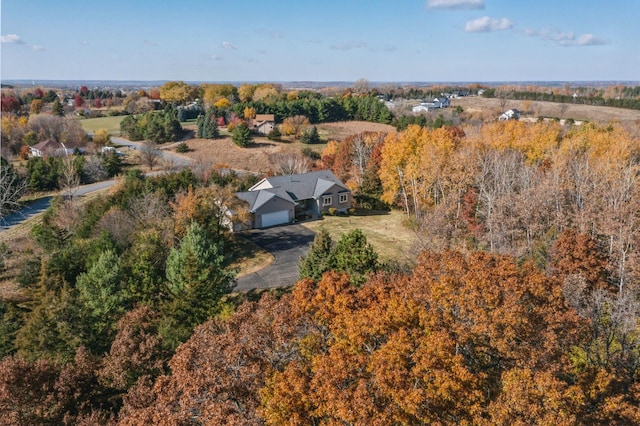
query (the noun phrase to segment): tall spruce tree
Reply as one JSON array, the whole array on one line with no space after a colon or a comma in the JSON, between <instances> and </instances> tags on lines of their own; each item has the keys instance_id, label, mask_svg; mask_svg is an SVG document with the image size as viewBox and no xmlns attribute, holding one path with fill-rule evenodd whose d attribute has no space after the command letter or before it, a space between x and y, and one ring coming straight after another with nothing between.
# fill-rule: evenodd
<instances>
[{"instance_id":1,"label":"tall spruce tree","mask_svg":"<svg viewBox=\"0 0 640 426\"><path fill-rule=\"evenodd\" d=\"M63 115L64 117L64 111L63 107L58 98L57 98L53 101L52 110L53 115L62 117Z\"/></svg>"},{"instance_id":2,"label":"tall spruce tree","mask_svg":"<svg viewBox=\"0 0 640 426\"><path fill-rule=\"evenodd\" d=\"M199 138L214 139L219 137L219 132L216 119L215 118L213 110L209 109L204 115L200 115L197 120L197 133Z\"/></svg>"},{"instance_id":3,"label":"tall spruce tree","mask_svg":"<svg viewBox=\"0 0 640 426\"><path fill-rule=\"evenodd\" d=\"M193 326L202 323L217 312L220 300L224 294L230 292L233 287L235 273L225 268L221 242L214 242L207 238L206 232L199 223L193 222L190 226L179 247L172 249L167 259L166 265L167 289L170 294L170 308L178 316L186 316L182 320Z\"/></svg>"},{"instance_id":4,"label":"tall spruce tree","mask_svg":"<svg viewBox=\"0 0 640 426\"><path fill-rule=\"evenodd\" d=\"M306 256L301 259L299 266L299 273L300 279L309 278L315 281L319 281L322 277L322 274L334 268L335 262L333 252L333 241L328 231L322 228L316 235Z\"/></svg>"},{"instance_id":5,"label":"tall spruce tree","mask_svg":"<svg viewBox=\"0 0 640 426\"><path fill-rule=\"evenodd\" d=\"M251 131L245 123L241 123L234 127L232 134L232 139L235 144L241 147L245 147L249 145L252 141Z\"/></svg>"},{"instance_id":6,"label":"tall spruce tree","mask_svg":"<svg viewBox=\"0 0 640 426\"><path fill-rule=\"evenodd\" d=\"M378 256L370 243L368 243L365 236L360 229L355 229L342 236L336 245L333 254L335 261L335 270L347 273L351 276L351 282L355 285L362 285L366 280L366 276L370 273L378 270Z\"/></svg>"}]
</instances>

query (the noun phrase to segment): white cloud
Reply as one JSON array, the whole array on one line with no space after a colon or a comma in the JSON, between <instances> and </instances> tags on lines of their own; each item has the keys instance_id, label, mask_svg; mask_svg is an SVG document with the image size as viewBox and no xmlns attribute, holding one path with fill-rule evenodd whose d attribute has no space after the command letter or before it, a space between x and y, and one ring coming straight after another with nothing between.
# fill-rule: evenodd
<instances>
[{"instance_id":1,"label":"white cloud","mask_svg":"<svg viewBox=\"0 0 640 426\"><path fill-rule=\"evenodd\" d=\"M427 8L434 9L484 9L484 0L427 0Z\"/></svg>"},{"instance_id":2,"label":"white cloud","mask_svg":"<svg viewBox=\"0 0 640 426\"><path fill-rule=\"evenodd\" d=\"M350 41L348 42L343 44L331 45L330 48L334 50L343 50L347 51L349 50L365 48L367 47L367 43L362 41Z\"/></svg>"},{"instance_id":3,"label":"white cloud","mask_svg":"<svg viewBox=\"0 0 640 426\"><path fill-rule=\"evenodd\" d=\"M7 34L9 35L4 35L0 36L0 39L1 43L8 43L21 44L25 43L21 39L17 34Z\"/></svg>"},{"instance_id":4,"label":"white cloud","mask_svg":"<svg viewBox=\"0 0 640 426\"><path fill-rule=\"evenodd\" d=\"M492 19L486 16L470 21L468 21L465 27L465 32L485 32L503 30L509 29L513 27L513 22L506 18L496 19Z\"/></svg>"},{"instance_id":5,"label":"white cloud","mask_svg":"<svg viewBox=\"0 0 640 426\"><path fill-rule=\"evenodd\" d=\"M238 48L235 44L231 44L233 43L227 41L223 41L221 44L223 48L227 49L231 49L234 50Z\"/></svg>"},{"instance_id":6,"label":"white cloud","mask_svg":"<svg viewBox=\"0 0 640 426\"><path fill-rule=\"evenodd\" d=\"M34 50L39 51L43 51L44 49L45 48L39 45L31 45L31 48Z\"/></svg>"},{"instance_id":7,"label":"white cloud","mask_svg":"<svg viewBox=\"0 0 640 426\"><path fill-rule=\"evenodd\" d=\"M575 45L585 46L598 45L606 45L611 43L607 40L603 39L597 37L592 34L583 34L578 37L576 41Z\"/></svg>"},{"instance_id":8,"label":"white cloud","mask_svg":"<svg viewBox=\"0 0 640 426\"><path fill-rule=\"evenodd\" d=\"M555 30L547 29L539 31L531 29L526 29L522 32L528 36L535 37L554 42L562 46L586 46L605 45L610 44L610 41L598 37L590 33L576 36L574 32L563 32Z\"/></svg>"},{"instance_id":9,"label":"white cloud","mask_svg":"<svg viewBox=\"0 0 640 426\"><path fill-rule=\"evenodd\" d=\"M210 59L214 61L219 61L223 59L219 56L214 54L210 56Z\"/></svg>"}]
</instances>

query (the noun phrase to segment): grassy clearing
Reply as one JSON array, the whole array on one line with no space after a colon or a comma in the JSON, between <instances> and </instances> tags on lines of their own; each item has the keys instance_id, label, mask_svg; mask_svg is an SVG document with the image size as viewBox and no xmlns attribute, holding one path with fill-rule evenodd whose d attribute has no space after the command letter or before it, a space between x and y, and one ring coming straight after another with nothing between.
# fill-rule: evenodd
<instances>
[{"instance_id":1,"label":"grassy clearing","mask_svg":"<svg viewBox=\"0 0 640 426\"><path fill-rule=\"evenodd\" d=\"M328 230L334 241L338 240L342 235L356 228L360 229L366 237L368 242L372 244L382 261L397 260L401 262L412 262L417 254L416 246L418 239L414 232L406 228L403 224L405 218L402 212L397 211L389 212L368 212L351 216L324 216L321 220L303 223L304 226L316 232L323 228Z\"/></svg>"},{"instance_id":2,"label":"grassy clearing","mask_svg":"<svg viewBox=\"0 0 640 426\"><path fill-rule=\"evenodd\" d=\"M115 136L120 136L120 123L126 116L113 116L111 117L106 117L83 119L80 120L81 125L84 130L88 132L94 132L99 129L106 129L110 135Z\"/></svg>"}]
</instances>

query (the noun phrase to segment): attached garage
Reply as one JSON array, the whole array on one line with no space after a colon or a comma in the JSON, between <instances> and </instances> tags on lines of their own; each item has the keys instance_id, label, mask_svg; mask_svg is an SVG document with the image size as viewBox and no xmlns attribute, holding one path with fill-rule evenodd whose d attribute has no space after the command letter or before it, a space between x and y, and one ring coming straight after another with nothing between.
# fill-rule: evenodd
<instances>
[{"instance_id":1,"label":"attached garage","mask_svg":"<svg viewBox=\"0 0 640 426\"><path fill-rule=\"evenodd\" d=\"M283 210L274 212L270 213L267 213L260 215L261 221L260 227L268 227L282 224L289 223L290 219L289 214L290 216L289 210Z\"/></svg>"}]
</instances>

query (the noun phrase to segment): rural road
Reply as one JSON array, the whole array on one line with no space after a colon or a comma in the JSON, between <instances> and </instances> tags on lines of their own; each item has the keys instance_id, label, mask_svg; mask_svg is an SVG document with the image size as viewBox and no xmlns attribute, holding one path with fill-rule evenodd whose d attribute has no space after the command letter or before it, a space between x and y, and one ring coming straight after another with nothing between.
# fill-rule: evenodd
<instances>
[{"instance_id":1,"label":"rural road","mask_svg":"<svg viewBox=\"0 0 640 426\"><path fill-rule=\"evenodd\" d=\"M0 219L0 232L4 231L29 219L34 216L43 212L48 208L54 196L46 196L27 203L22 209ZM83 196L95 191L101 190L112 186L115 182L115 180L108 180L86 185L79 186L76 192L76 196Z\"/></svg>"},{"instance_id":2,"label":"rural road","mask_svg":"<svg viewBox=\"0 0 640 426\"><path fill-rule=\"evenodd\" d=\"M0 219L0 233L27 220L45 211L50 205L53 196L46 196L27 203L23 208L5 217ZM76 192L76 196L81 196L113 186L116 180L109 180L86 185L79 186ZM189 166L192 160L175 155L170 152L160 150L162 156L164 160L179 168ZM111 137L112 144L129 147L131 149L138 149L144 144L141 142L134 142L118 137ZM156 175L163 172L158 171L147 174L150 175Z\"/></svg>"},{"instance_id":3,"label":"rural road","mask_svg":"<svg viewBox=\"0 0 640 426\"><path fill-rule=\"evenodd\" d=\"M244 236L257 245L273 254L275 258L274 262L260 270L237 279L237 284L233 291L246 291L254 289L261 289L291 286L297 282L299 277L298 265L301 257L305 255L314 239L315 233L302 225L287 225L265 229L256 229L249 232Z\"/></svg>"}]
</instances>

